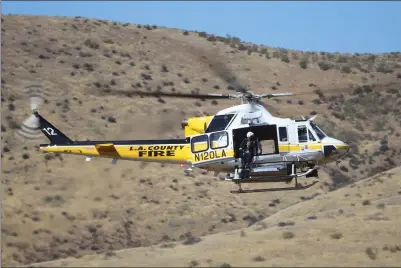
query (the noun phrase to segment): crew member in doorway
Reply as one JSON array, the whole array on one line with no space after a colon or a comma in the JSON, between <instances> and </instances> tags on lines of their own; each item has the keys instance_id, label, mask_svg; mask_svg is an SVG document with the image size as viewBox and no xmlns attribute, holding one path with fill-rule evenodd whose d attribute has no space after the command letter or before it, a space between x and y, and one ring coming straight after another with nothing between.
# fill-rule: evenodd
<instances>
[{"instance_id":1,"label":"crew member in doorway","mask_svg":"<svg viewBox=\"0 0 401 268\"><path fill-rule=\"evenodd\" d=\"M242 165L241 169L242 169L240 176L241 179L248 178L249 178L249 175L251 166L254 156L261 154L262 154L262 150L261 145L259 141L255 136L253 132L248 132L246 138L241 142L240 147L240 154L242 161Z\"/></svg>"}]
</instances>

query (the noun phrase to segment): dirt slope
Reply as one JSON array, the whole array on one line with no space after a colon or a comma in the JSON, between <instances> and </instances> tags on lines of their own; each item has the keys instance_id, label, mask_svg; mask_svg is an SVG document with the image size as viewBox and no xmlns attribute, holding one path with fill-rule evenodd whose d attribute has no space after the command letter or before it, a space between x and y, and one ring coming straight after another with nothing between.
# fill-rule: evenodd
<instances>
[{"instance_id":1,"label":"dirt slope","mask_svg":"<svg viewBox=\"0 0 401 268\"><path fill-rule=\"evenodd\" d=\"M243 228L298 202L316 197L336 188L400 164L401 145L399 141L401 120L400 53L377 55L347 55L293 51L268 47L257 47L234 38L213 37L203 33L186 32L181 30L87 19L25 16L2 16L2 104L1 108L2 154L2 265L17 265L126 248L183 240L190 233L195 237ZM102 97L92 94L93 90L112 90L117 88L185 92L231 92L226 83L216 76L194 53L193 47L215 55L231 67L243 83L248 85L256 92L293 92L299 94L292 98L269 102L271 111L276 115L294 117L319 113L317 121L331 136L354 142L353 155L337 167L328 165L320 174L320 182L305 191L278 191L239 196L228 193L236 186L220 181L209 173L196 172L191 176L184 176L182 167L162 165L120 162L112 166L109 160L97 159L87 163L82 157L60 156L51 157L40 154L35 146L40 142L22 143L12 135L30 112L25 87L39 83L46 92L48 102L38 108L40 113L73 139L137 139L183 137L180 120L200 114L199 109L209 114L238 103L231 101L195 101L168 99ZM248 186L265 188L287 187L285 184Z\"/></svg>"},{"instance_id":2,"label":"dirt slope","mask_svg":"<svg viewBox=\"0 0 401 268\"><path fill-rule=\"evenodd\" d=\"M34 265L36 266L81 266L85 267L116 266L126 266L159 267L167 266L178 267L192 267L196 266L207 267L221 267L238 266L242 267L261 266L329 266L348 267L356 266L371 267L397 266L401 261L401 189L401 168L396 168L311 200L302 202L280 211L250 227L239 230L201 237L200 240L187 245L180 243L161 244L157 246L123 250L104 254L85 256L80 259L68 259Z\"/></svg>"}]
</instances>

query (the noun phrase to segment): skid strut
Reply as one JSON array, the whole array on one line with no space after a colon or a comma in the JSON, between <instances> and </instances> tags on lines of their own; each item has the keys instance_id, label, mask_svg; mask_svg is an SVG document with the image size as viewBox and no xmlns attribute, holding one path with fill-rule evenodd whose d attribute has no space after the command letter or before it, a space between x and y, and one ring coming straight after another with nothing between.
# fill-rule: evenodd
<instances>
[{"instance_id":1,"label":"skid strut","mask_svg":"<svg viewBox=\"0 0 401 268\"><path fill-rule=\"evenodd\" d=\"M291 176L293 176L295 180L295 188L298 188L298 176L295 172L295 165L293 162L291 166L292 170Z\"/></svg>"},{"instance_id":2,"label":"skid strut","mask_svg":"<svg viewBox=\"0 0 401 268\"><path fill-rule=\"evenodd\" d=\"M241 186L241 183L240 182L236 182L237 186L238 184L239 190L238 188L238 193L243 193L244 192Z\"/></svg>"}]
</instances>

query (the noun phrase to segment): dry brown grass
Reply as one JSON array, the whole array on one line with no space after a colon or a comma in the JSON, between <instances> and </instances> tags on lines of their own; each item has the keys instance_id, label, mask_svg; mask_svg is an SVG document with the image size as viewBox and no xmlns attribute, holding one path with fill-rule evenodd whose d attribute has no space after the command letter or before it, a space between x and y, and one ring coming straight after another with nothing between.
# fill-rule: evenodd
<instances>
[{"instance_id":1,"label":"dry brown grass","mask_svg":"<svg viewBox=\"0 0 401 268\"><path fill-rule=\"evenodd\" d=\"M318 62L323 59L336 63L339 55L310 54L307 69L300 68L298 61L308 53L294 51L290 53L272 48L252 48L250 52L236 41L201 37L198 33L190 32L186 35L181 30L147 27L84 19L19 16L2 16L2 156L2 250L2 265L16 265L102 252L111 261L113 250L163 243L168 251L174 242L197 241L196 237L244 228L299 202L321 195L339 186L400 164L400 120L397 111L400 103L399 70L399 54L375 55L373 65L368 55L345 55L347 61L372 66L369 74L354 68L349 74L333 69L321 71ZM88 163L83 158L71 156L47 157L39 153L32 143L22 144L12 136L13 132L29 114L29 105L22 89L28 85L41 84L48 90L48 102L39 108L41 113L73 139L122 139L169 138L183 135L180 125L182 119L200 114L195 106L210 114L235 103L228 101L208 102L183 100L110 97L102 98L90 94L91 90L111 90L115 88L191 92L196 87L202 92L230 92L225 83L190 52L193 46L215 53L232 67L244 84L248 84L256 92L290 92L299 93L295 98L269 103L275 115L297 117L309 115L313 111L319 113L317 121L338 138L356 140L354 156L343 163L345 168L329 167L321 173L320 184L304 191L258 193L238 196L229 194L234 185L218 180L208 173L195 172L193 177L184 176L182 168L175 166L120 162L114 166L108 160L96 159ZM373 90L381 93L375 99L357 98L351 94L357 86L377 84ZM373 67L382 63L394 69L393 73L376 72ZM356 116L350 106L362 107L367 119ZM181 265L195 264L199 256L195 255ZM293 239L286 239L290 244L303 237L297 230ZM343 88L344 99L340 98L332 88ZM365 107L392 107L378 112ZM198 247L206 242L202 241L191 246L179 245L172 247ZM220 262L240 265L228 258ZM310 93L319 88L323 95ZM255 252L248 260L259 256ZM273 184L265 187L283 187ZM355 206L363 203L363 198Z\"/></svg>"},{"instance_id":2,"label":"dry brown grass","mask_svg":"<svg viewBox=\"0 0 401 268\"><path fill-rule=\"evenodd\" d=\"M177 243L173 248L162 248L157 246L117 251L114 257L105 259L103 255L96 255L86 256L80 259L71 258L57 261L39 264L37 266L106 266L132 266L153 267L162 266L181 267L194 260L200 267L215 267L225 263L233 267L272 266L312 266L317 267L327 265L339 267L350 266L372 267L397 266L401 260L401 244L399 238L401 234L401 196L399 192L401 188L401 168L397 168L371 178L360 181L352 185L302 203L295 204L270 216L249 228L202 237L202 241L196 245L186 246ZM358 195L362 195L373 203L364 207L359 201ZM282 219L291 220L296 224L284 226L279 224ZM385 204L385 209L378 209L374 204ZM316 218L310 219L311 214ZM259 227L264 224L264 228Z\"/></svg>"}]
</instances>

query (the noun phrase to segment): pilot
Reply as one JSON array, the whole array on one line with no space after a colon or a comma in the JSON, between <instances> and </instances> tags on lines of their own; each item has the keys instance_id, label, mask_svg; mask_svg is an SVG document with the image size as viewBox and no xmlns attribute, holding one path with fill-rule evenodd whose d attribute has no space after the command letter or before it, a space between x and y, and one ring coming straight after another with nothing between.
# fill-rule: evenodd
<instances>
[{"instance_id":1,"label":"pilot","mask_svg":"<svg viewBox=\"0 0 401 268\"><path fill-rule=\"evenodd\" d=\"M240 154L242 161L242 165L241 169L242 169L240 176L241 179L248 178L249 178L249 174L251 166L254 156L262 154L262 149L261 145L259 141L255 136L253 132L248 132L246 138L241 142L240 147Z\"/></svg>"}]
</instances>

